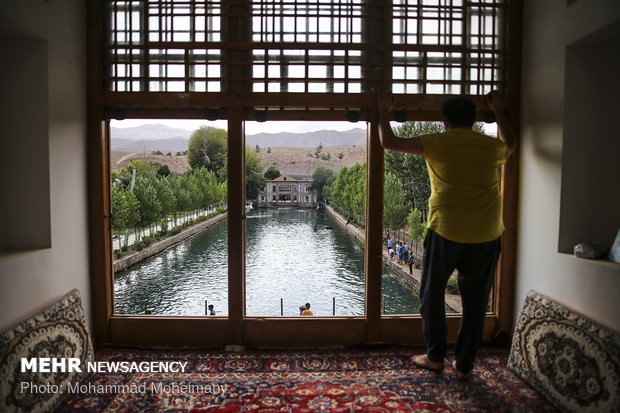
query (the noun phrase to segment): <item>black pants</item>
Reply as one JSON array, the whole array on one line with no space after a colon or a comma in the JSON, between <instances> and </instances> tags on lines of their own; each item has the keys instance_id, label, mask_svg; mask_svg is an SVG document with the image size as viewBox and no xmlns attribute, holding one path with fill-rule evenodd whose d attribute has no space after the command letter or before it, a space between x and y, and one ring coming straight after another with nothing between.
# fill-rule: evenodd
<instances>
[{"instance_id":1,"label":"black pants","mask_svg":"<svg viewBox=\"0 0 620 413\"><path fill-rule=\"evenodd\" d=\"M458 371L468 373L473 367L476 354L481 342L485 317L489 295L491 290L501 249L500 237L493 241L482 243L460 243L449 241L429 229L424 242L424 250L420 297L423 326L428 358L432 361L443 362L447 348L447 324L445 314L445 291L447 282L454 269L458 269L458 283L462 301L462 318L455 351Z\"/></svg>"}]
</instances>

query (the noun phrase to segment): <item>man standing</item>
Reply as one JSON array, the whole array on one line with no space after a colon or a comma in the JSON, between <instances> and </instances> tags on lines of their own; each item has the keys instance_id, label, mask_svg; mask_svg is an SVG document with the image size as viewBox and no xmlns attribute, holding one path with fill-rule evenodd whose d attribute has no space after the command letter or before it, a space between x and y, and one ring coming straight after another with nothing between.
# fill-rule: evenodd
<instances>
[{"instance_id":1,"label":"man standing","mask_svg":"<svg viewBox=\"0 0 620 413\"><path fill-rule=\"evenodd\" d=\"M421 311L427 354L414 357L413 362L420 367L436 371L442 371L447 348L447 325L445 315L445 290L447 281L454 269L458 269L458 282L461 295L463 312L452 365L459 379L466 380L470 377L477 351L481 341L488 299L493 282L501 248L500 236L504 229L502 219L502 200L500 192L500 166L505 163L517 144L516 135L505 114L505 98L499 92L493 92L486 96L488 104L495 114L500 133L500 140L472 131L476 113L475 104L466 96L453 97L442 105L442 115L446 131L407 139L396 138L390 126L388 114L394 106L390 95L378 95L379 133L382 146L387 149L425 156L431 184L429 204L428 230L424 243L423 269L420 289Z\"/></svg>"}]
</instances>

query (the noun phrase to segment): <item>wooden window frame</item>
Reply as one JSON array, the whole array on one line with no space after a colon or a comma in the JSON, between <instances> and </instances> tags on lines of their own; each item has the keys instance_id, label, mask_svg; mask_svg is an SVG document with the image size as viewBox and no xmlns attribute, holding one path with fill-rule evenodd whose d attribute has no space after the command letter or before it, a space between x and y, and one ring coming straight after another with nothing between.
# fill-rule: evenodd
<instances>
[{"instance_id":1,"label":"wooden window frame","mask_svg":"<svg viewBox=\"0 0 620 413\"><path fill-rule=\"evenodd\" d=\"M232 344L269 347L334 346L381 342L423 345L421 317L415 315L381 316L381 296L383 208L384 152L379 142L374 92L390 82L385 70L365 71L362 75L363 91L354 94L314 93L253 93L246 62L251 62L251 56L231 46L247 40L240 28L248 25L247 0L231 1L231 12L224 42L232 48L222 50L222 60L231 65L223 73L223 92L112 92L104 90L102 58L103 0L88 0L87 14L88 34L88 96L87 137L92 323L95 342L129 345L191 347L215 346ZM267 108L269 120L302 120L345 121L352 107L359 111L359 120L368 122L367 145L367 175L364 315L352 317L273 318L245 317L245 201L243 192L235 188L244 188L244 120L254 120L256 108ZM241 252L228 257L228 317L115 315L113 310L112 257L110 198L109 120L120 116L128 118L154 118L205 119L206 109L219 107L221 117L228 120L228 249ZM490 340L499 331L511 332L513 319L519 151L517 150L503 168L502 181L505 231L502 237L503 251L493 292L494 309L487 315L483 339ZM510 119L516 126L519 119L521 1L510 1L508 5L505 90L510 102ZM402 95L395 95L396 108L407 109L407 120L440 120L440 105L449 95ZM380 42L389 32L376 27L391 27L390 10L381 2L369 0L365 3L373 6L373 18L363 22L374 40ZM385 51L368 48L362 59L378 67L386 63ZM456 341L460 315L449 315L449 342ZM482 96L473 98L481 110L487 107Z\"/></svg>"}]
</instances>

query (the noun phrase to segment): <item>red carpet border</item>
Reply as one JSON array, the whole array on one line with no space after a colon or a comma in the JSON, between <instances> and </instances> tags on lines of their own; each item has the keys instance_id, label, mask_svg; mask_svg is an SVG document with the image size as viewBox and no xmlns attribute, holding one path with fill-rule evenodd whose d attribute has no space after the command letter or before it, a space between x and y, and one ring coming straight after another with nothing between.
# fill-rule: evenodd
<instances>
[{"instance_id":1,"label":"red carpet border","mask_svg":"<svg viewBox=\"0 0 620 413\"><path fill-rule=\"evenodd\" d=\"M83 411L140 412L306 412L315 411L340 412L556 412L553 406L506 367L508 352L489 348L481 349L471 382L458 382L453 370L448 367L441 373L421 370L412 363L411 358L423 350L400 347L375 349L369 348L328 351L247 351L239 354L220 351L156 351L106 347L97 352L96 361L188 361L185 373L96 373L83 383L90 391L72 394L59 412ZM104 391L121 388L138 389L136 393Z\"/></svg>"}]
</instances>

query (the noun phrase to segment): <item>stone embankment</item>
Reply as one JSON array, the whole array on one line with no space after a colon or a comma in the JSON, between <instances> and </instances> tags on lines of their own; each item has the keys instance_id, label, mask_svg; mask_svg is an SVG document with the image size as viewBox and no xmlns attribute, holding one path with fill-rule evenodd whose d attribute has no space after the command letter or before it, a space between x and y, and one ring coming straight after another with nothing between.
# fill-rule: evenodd
<instances>
[{"instance_id":1,"label":"stone embankment","mask_svg":"<svg viewBox=\"0 0 620 413\"><path fill-rule=\"evenodd\" d=\"M113 264L115 274L141 261L159 253L164 250L188 238L226 218L227 214L223 213L186 229L175 235L158 242L154 243L140 251L132 253L118 260L115 260Z\"/></svg>"},{"instance_id":2,"label":"stone embankment","mask_svg":"<svg viewBox=\"0 0 620 413\"><path fill-rule=\"evenodd\" d=\"M412 273L409 273L409 267L405 264L399 264L396 259L390 261L387 248L382 248L383 263L388 267L398 280L412 290L419 296L421 277L421 269L412 268ZM365 233L363 230L352 224L347 224L347 219L342 216L330 206L325 206L326 210L335 220L339 224L357 241L364 245ZM459 295L446 294L445 298L446 302L446 312L451 313L458 313L462 312L462 307L461 300Z\"/></svg>"}]
</instances>

